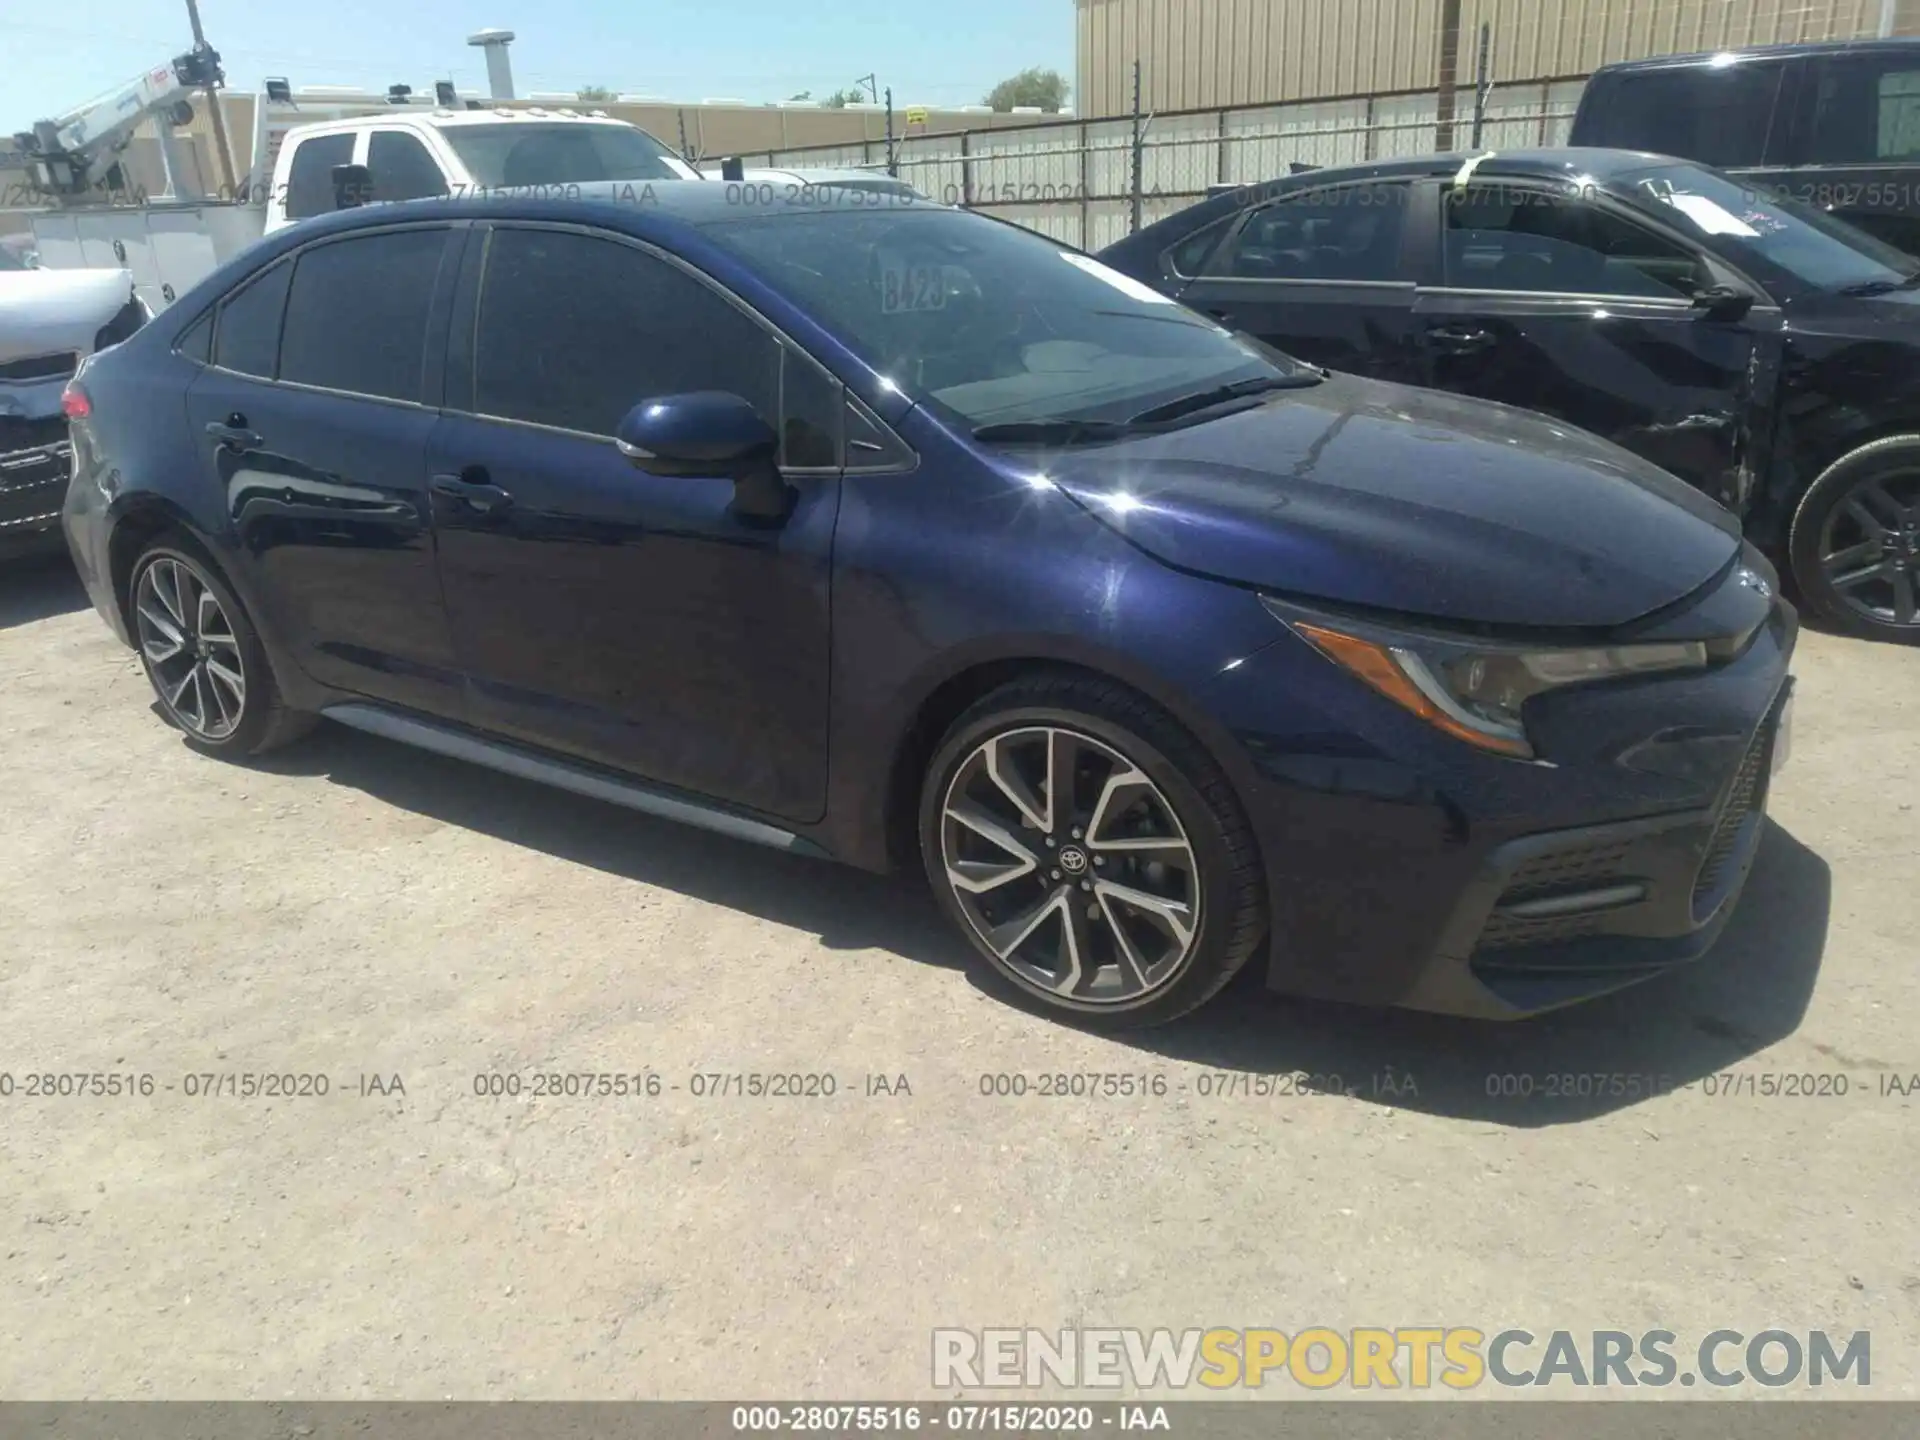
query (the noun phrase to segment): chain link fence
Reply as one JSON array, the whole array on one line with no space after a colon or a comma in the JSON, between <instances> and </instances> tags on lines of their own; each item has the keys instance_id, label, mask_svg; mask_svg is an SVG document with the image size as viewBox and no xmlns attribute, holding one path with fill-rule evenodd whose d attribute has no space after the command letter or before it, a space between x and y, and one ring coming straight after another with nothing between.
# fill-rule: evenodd
<instances>
[{"instance_id":1,"label":"chain link fence","mask_svg":"<svg viewBox=\"0 0 1920 1440\"><path fill-rule=\"evenodd\" d=\"M1140 118L1137 163L1135 118L1047 122L1015 129L960 134L908 135L893 141L892 162L899 176L935 200L990 213L1091 251L1099 249L1142 227L1203 199L1219 187L1263 182L1286 175L1293 166L1334 166L1434 152L1450 128L1454 145L1509 149L1565 144L1585 81L1575 78L1496 85L1462 94L1449 120L1436 90L1216 109ZM763 152L744 157L748 165L797 168L889 165L887 141Z\"/></svg>"}]
</instances>

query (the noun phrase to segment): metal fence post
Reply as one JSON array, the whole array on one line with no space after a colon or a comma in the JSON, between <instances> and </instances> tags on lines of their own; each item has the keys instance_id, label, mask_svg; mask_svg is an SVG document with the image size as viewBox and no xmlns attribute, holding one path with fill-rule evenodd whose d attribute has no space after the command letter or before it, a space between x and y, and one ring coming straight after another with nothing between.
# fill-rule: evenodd
<instances>
[{"instance_id":1,"label":"metal fence post","mask_svg":"<svg viewBox=\"0 0 1920 1440\"><path fill-rule=\"evenodd\" d=\"M1490 68L1491 50L1491 23L1483 23L1480 30L1477 61L1474 115L1472 134L1472 144L1475 149L1481 148L1486 113L1490 96L1491 78Z\"/></svg>"},{"instance_id":2,"label":"metal fence post","mask_svg":"<svg viewBox=\"0 0 1920 1440\"><path fill-rule=\"evenodd\" d=\"M1366 100L1365 112L1364 157L1368 162L1378 159L1377 100L1375 96L1369 95Z\"/></svg>"},{"instance_id":3,"label":"metal fence post","mask_svg":"<svg viewBox=\"0 0 1920 1440\"><path fill-rule=\"evenodd\" d=\"M1082 121L1079 126L1080 162L1080 232L1079 247L1084 250L1088 248L1091 225L1091 184L1092 168L1091 145L1091 128L1088 122Z\"/></svg>"},{"instance_id":4,"label":"metal fence post","mask_svg":"<svg viewBox=\"0 0 1920 1440\"><path fill-rule=\"evenodd\" d=\"M960 138L961 158L961 201L963 208L971 209L973 205L973 179L970 141L971 132L962 130Z\"/></svg>"},{"instance_id":5,"label":"metal fence post","mask_svg":"<svg viewBox=\"0 0 1920 1440\"><path fill-rule=\"evenodd\" d=\"M1130 233L1135 233L1141 228L1143 199L1144 133L1142 110L1142 63L1136 58L1133 69L1133 93L1132 116Z\"/></svg>"}]
</instances>

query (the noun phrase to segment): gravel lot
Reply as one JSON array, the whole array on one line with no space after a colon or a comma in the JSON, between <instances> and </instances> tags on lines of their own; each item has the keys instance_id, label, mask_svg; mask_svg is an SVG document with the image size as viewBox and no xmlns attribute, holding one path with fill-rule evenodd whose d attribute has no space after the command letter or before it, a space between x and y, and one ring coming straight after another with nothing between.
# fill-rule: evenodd
<instances>
[{"instance_id":1,"label":"gravel lot","mask_svg":"<svg viewBox=\"0 0 1920 1440\"><path fill-rule=\"evenodd\" d=\"M1874 1397L1920 1398L1920 1101L1880 1093L1882 1075L1920 1073L1915 949L1920 653L1807 636L1794 753L1745 907L1712 958L1688 973L1540 1023L1504 1028L1276 1001L1242 982L1211 1012L1149 1037L1113 1042L1034 1019L970 982L928 899L910 887L721 840L330 728L257 770L197 758L154 715L136 659L113 642L62 563L0 570L0 1067L17 1081L0 1110L0 1394L12 1397L907 1398L929 1396L933 1326L1475 1325L1485 1329L1872 1330ZM1487 1077L1579 1071L1702 1077L1728 1071L1846 1074L1848 1097L1491 1098ZM479 1098L476 1074L656 1072L667 1087L655 1098ZM982 1074L1157 1073L1170 1093L1127 1100L982 1097ZM835 1077L831 1100L696 1097L694 1074L797 1071ZM1200 1098L1201 1076L1337 1073L1358 1095ZM326 1098L189 1097L189 1074L320 1073ZM154 1076L151 1096L26 1098L25 1075L52 1071ZM911 1094L865 1095L867 1075L906 1076ZM359 1094L360 1076L399 1077L405 1094Z\"/></svg>"}]
</instances>

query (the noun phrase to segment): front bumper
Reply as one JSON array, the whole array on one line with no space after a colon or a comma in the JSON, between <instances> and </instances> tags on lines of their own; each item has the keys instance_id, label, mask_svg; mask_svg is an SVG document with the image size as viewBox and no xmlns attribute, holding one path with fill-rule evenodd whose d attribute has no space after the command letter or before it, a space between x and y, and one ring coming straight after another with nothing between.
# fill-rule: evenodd
<instances>
[{"instance_id":1,"label":"front bumper","mask_svg":"<svg viewBox=\"0 0 1920 1440\"><path fill-rule=\"evenodd\" d=\"M1712 809L1524 837L1496 847L1466 888L1427 965L1400 1003L1415 1008L1504 1019L1531 1014L1619 989L1705 955L1734 913L1762 840L1779 718L1792 688L1789 680Z\"/></svg>"},{"instance_id":2,"label":"front bumper","mask_svg":"<svg viewBox=\"0 0 1920 1440\"><path fill-rule=\"evenodd\" d=\"M1792 685L1787 674L1799 627L1791 607L1778 602L1745 654L1708 672L1592 687L1555 696L1539 718L1545 766L1501 760L1454 741L1354 683L1329 684L1332 666L1291 636L1217 680L1209 700L1246 752L1244 796L1265 860L1272 927L1267 983L1286 994L1510 1020L1607 993L1700 957L1730 920L1762 840L1775 734Z\"/></svg>"}]
</instances>

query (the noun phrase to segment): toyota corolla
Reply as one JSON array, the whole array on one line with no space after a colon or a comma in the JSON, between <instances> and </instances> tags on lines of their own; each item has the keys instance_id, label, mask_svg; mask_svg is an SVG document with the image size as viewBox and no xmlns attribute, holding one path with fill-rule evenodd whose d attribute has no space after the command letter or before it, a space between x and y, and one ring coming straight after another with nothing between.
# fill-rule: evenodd
<instances>
[{"instance_id":1,"label":"toyota corolla","mask_svg":"<svg viewBox=\"0 0 1920 1440\"><path fill-rule=\"evenodd\" d=\"M632 207L524 199L427 202L344 213L270 237L77 375L65 398L76 454L64 526L94 605L143 662L165 717L209 756L240 759L294 739L318 718L764 844L880 870L918 868L982 965L1037 1004L1090 1024L1150 1025L1199 1007L1250 962L1276 990L1490 1017L1514 1018L1618 988L1700 956L1728 921L1761 838L1769 778L1784 754L1796 617L1731 516L1624 449L1509 408L1310 369L1042 236L949 208L849 193L753 206L720 186L685 184Z\"/></svg>"}]
</instances>

